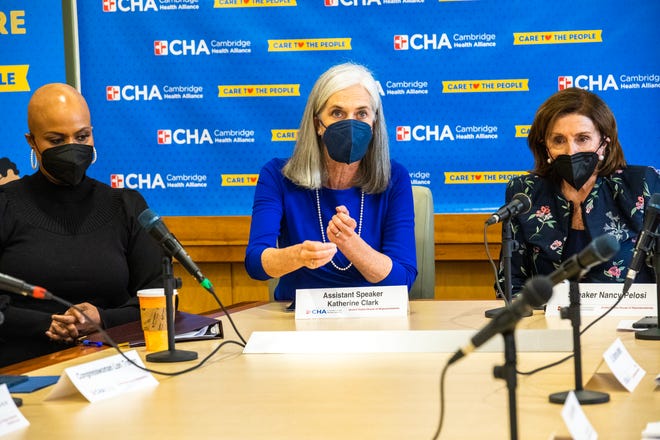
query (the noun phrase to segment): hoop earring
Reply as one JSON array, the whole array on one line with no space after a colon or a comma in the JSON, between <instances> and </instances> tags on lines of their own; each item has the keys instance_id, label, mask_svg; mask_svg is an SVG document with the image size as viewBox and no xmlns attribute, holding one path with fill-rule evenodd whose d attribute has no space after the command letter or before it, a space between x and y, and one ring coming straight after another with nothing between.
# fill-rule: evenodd
<instances>
[{"instance_id":1,"label":"hoop earring","mask_svg":"<svg viewBox=\"0 0 660 440\"><path fill-rule=\"evenodd\" d=\"M93 159L91 163L92 164L94 164L96 162L97 158L97 152L94 146L93 147Z\"/></svg>"},{"instance_id":2,"label":"hoop earring","mask_svg":"<svg viewBox=\"0 0 660 440\"><path fill-rule=\"evenodd\" d=\"M35 170L38 168L38 163L33 149L31 149L30 154L30 164L32 169Z\"/></svg>"}]
</instances>

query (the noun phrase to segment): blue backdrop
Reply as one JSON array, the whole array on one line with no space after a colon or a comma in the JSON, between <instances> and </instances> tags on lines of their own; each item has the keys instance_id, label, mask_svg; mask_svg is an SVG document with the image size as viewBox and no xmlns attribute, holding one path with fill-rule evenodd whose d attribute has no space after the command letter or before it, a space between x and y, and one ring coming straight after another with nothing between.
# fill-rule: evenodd
<instances>
[{"instance_id":1,"label":"blue backdrop","mask_svg":"<svg viewBox=\"0 0 660 440\"><path fill-rule=\"evenodd\" d=\"M0 4L0 106L2 121L0 125L0 158L7 158L17 166L20 176L32 173L29 158L30 149L23 135L27 132L26 107L33 90L46 83L66 81L62 10L60 2L51 0L3 0Z\"/></svg>"},{"instance_id":2,"label":"blue backdrop","mask_svg":"<svg viewBox=\"0 0 660 440\"><path fill-rule=\"evenodd\" d=\"M160 215L249 215L259 167L274 156L290 156L306 98L317 76L334 63L353 61L367 65L380 82L393 158L405 164L414 183L432 188L436 213L490 212L502 204L506 180L531 168L533 159L526 145L526 132L540 103L562 87L575 86L590 89L608 101L617 118L628 163L659 166L660 62L655 44L660 2L599 0L556 1L318 0L84 0L77 4L82 91L90 103L99 159L89 174L114 186L137 188ZM41 61L42 49L30 52L31 62Z\"/></svg>"}]
</instances>

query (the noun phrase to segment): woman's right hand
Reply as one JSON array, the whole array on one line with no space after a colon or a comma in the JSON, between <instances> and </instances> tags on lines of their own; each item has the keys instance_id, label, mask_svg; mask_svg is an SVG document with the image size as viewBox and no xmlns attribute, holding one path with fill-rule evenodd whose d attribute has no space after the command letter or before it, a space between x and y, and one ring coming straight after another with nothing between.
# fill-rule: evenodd
<instances>
[{"instance_id":1,"label":"woman's right hand","mask_svg":"<svg viewBox=\"0 0 660 440\"><path fill-rule=\"evenodd\" d=\"M316 269L325 265L333 258L337 251L337 246L333 243L323 243L323 242L307 240L298 245L298 257L301 267L306 267L310 269Z\"/></svg>"}]
</instances>

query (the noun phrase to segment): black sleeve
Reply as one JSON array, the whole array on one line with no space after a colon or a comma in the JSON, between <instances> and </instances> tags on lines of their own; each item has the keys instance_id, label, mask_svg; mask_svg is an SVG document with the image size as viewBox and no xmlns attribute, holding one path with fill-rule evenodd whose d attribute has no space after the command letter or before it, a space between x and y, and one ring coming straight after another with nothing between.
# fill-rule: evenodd
<instances>
[{"instance_id":1,"label":"black sleeve","mask_svg":"<svg viewBox=\"0 0 660 440\"><path fill-rule=\"evenodd\" d=\"M11 302L10 295L0 295L0 313L3 314L0 325L0 338L11 337L46 339L45 332L49 327L51 323L51 313L19 307L12 307Z\"/></svg>"}]
</instances>

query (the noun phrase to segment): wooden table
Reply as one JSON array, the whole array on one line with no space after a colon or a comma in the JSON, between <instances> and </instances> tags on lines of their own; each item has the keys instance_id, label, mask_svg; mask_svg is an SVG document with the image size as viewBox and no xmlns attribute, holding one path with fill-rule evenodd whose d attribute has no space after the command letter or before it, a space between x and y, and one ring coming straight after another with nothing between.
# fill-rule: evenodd
<instances>
[{"instance_id":1,"label":"wooden table","mask_svg":"<svg viewBox=\"0 0 660 440\"><path fill-rule=\"evenodd\" d=\"M228 344L199 369L174 378L155 374L160 384L155 388L128 393L108 400L92 403L77 395L54 401L43 401L50 388L23 395L24 405L20 408L31 426L2 439L29 439L126 438L192 439L196 438L271 439L430 439L437 428L439 413L439 373L452 353L243 354L241 347ZM619 318L607 317L582 336L584 387L609 393L610 403L582 407L601 439L639 439L647 422L660 420L660 392L653 379L660 371L660 342L636 340L632 334L614 330ZM504 381L493 378L493 367L504 363L503 354L473 352L450 367L446 376L445 421L440 439L509 439L507 387ZM573 360L531 376L520 376L517 391L519 439L565 438L569 435L561 417L562 405L548 403L548 394L574 389ZM285 303L269 303L232 313L237 327L247 340L253 331L316 330L401 330L402 320L365 318L309 321L296 321L292 313L284 311ZM410 316L403 321L408 330L444 330L479 329L488 322L483 313L502 304L494 301L412 301ZM603 352L618 337L647 373L633 394L617 383L602 359ZM59 375L66 367L115 354L110 350L97 351L88 347L70 355L70 359L28 372L32 375ZM564 357L566 353L518 352L518 370L526 371ZM518 329L569 329L569 322L536 314L520 321ZM200 359L217 347L219 340L177 344L177 348L197 351ZM171 364L146 364L159 371L178 371L194 365L195 361ZM226 339L237 339L226 317L222 317ZM0 372L21 372L9 366ZM136 351L144 358L144 347Z\"/></svg>"}]
</instances>

